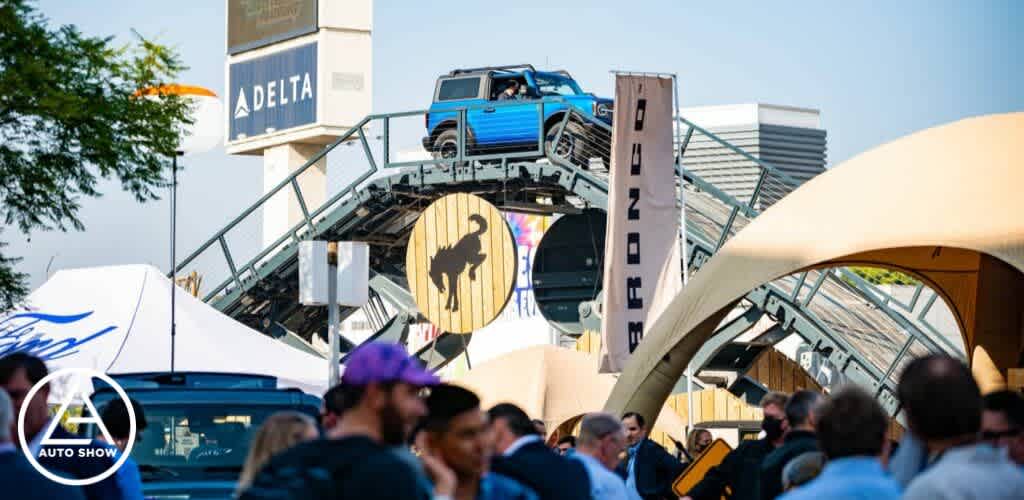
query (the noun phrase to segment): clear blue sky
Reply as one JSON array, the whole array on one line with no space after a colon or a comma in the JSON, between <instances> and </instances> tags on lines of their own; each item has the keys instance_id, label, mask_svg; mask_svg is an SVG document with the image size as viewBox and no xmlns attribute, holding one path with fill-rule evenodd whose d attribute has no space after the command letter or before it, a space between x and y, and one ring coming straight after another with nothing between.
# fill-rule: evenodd
<instances>
[{"instance_id":1,"label":"clear blue sky","mask_svg":"<svg viewBox=\"0 0 1024 500\"><path fill-rule=\"evenodd\" d=\"M688 2L673 0L636 0L621 3L601 0L489 2L462 0L391 0L376 2L374 17L374 111L381 112L426 108L437 75L459 66L528 62L570 70L586 89L605 95L612 94L611 68L678 73L683 106L759 102L819 108L827 131L831 166L874 146L923 128L979 114L1024 110L1024 1ZM47 263L54 256L52 269L131 263L149 263L168 269L168 204L163 201L139 205L119 191L117 183L103 183L103 198L84 201L81 216L88 229L81 233L36 233L29 241L10 227L1 237L12 243L8 253L25 257L19 268L31 274L33 288L44 282ZM220 0L182 0L175 2L44 0L38 6L55 23L73 23L89 34L117 35L119 41L129 41L131 28L177 48L190 68L180 80L224 91L224 2ZM230 157L221 149L189 159L180 181L179 256L189 252L261 194L262 163L258 157Z\"/></svg>"}]
</instances>

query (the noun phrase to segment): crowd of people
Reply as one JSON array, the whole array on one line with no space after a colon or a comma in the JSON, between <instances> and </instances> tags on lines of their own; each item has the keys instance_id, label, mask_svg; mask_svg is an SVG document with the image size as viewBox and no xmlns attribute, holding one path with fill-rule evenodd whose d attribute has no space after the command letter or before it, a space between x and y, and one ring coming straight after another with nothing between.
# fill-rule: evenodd
<instances>
[{"instance_id":1,"label":"crowd of people","mask_svg":"<svg viewBox=\"0 0 1024 500\"><path fill-rule=\"evenodd\" d=\"M339 384L325 392L319 421L298 412L279 412L267 418L255 433L237 483L236 496L243 500L341 498L484 500L584 499L674 499L673 481L712 444L713 434L708 429L693 429L675 456L648 437L648 419L633 411L620 416L596 412L583 416L574 435L563 435L549 445L546 425L512 404L504 403L485 409L473 391L444 383L417 364L400 345L371 342L357 349L349 358ZM890 418L871 394L852 385L826 395L810 391L768 394L761 400L763 433L761 438L743 441L686 493L683 499L796 500L827 498L953 498L1024 499L1024 400L1019 393L1004 391L982 396L968 368L960 360L934 354L908 363L898 384L898 395L908 428L898 443L890 440ZM47 388L21 408L30 389L47 374L45 363L27 354L14 354L0 359L0 474L5 498L143 499L138 466L129 459L111 477L84 487L63 486L35 472L15 444L16 408L24 412L26 442L35 453L43 430L52 424L46 403ZM115 399L99 412L110 439L95 439L87 446L124 452L129 438L129 411L141 429L147 425L142 407ZM74 462L39 459L42 464L85 478L121 457L114 452L108 462ZM54 436L73 437L57 425Z\"/></svg>"},{"instance_id":2,"label":"crowd of people","mask_svg":"<svg viewBox=\"0 0 1024 500\"><path fill-rule=\"evenodd\" d=\"M1018 392L1002 391L983 396L967 365L946 355L931 355L911 361L905 368L898 385L898 395L908 428L899 443L889 439L890 418L873 396L857 386L848 386L827 395L801 390L789 396L771 392L762 399L764 438L743 442L682 498L689 500L717 500L724 495L734 499L751 500L780 498L784 500L815 500L823 498L920 499L1024 499L1024 399Z\"/></svg>"}]
</instances>

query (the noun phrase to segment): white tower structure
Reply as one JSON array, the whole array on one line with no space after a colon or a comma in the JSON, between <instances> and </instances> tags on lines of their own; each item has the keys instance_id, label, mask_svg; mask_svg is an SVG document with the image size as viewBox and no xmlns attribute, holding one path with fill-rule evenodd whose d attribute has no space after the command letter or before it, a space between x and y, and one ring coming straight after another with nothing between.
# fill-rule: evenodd
<instances>
[{"instance_id":1,"label":"white tower structure","mask_svg":"<svg viewBox=\"0 0 1024 500\"><path fill-rule=\"evenodd\" d=\"M229 154L262 155L264 193L271 190L370 112L372 99L372 0L225 0L227 9L226 112L226 149ZM262 213L262 245L267 246L304 218L294 191L287 190L265 203ZM327 161L323 158L298 179L303 198L311 210L324 202L327 195Z\"/></svg>"},{"instance_id":2,"label":"white tower structure","mask_svg":"<svg viewBox=\"0 0 1024 500\"><path fill-rule=\"evenodd\" d=\"M800 184L823 172L826 164L827 135L820 122L820 111L813 109L753 103L682 108L680 112L681 116L784 172ZM688 146L684 161L685 167L744 203L749 200L757 183L760 169L756 163L699 134L694 134ZM766 200L760 200L758 208L766 208Z\"/></svg>"}]
</instances>

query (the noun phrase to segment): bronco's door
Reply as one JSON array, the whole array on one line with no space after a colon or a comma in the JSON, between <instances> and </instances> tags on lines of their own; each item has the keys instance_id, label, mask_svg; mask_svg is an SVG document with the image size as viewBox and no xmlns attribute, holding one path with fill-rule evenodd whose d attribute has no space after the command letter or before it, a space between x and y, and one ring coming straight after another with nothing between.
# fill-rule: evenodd
<instances>
[{"instance_id":1,"label":"bronco's door","mask_svg":"<svg viewBox=\"0 0 1024 500\"><path fill-rule=\"evenodd\" d=\"M483 155L518 151L537 147L538 126L538 112L536 101L527 90L525 79L520 76L503 78L495 77L491 82L489 100L483 107L469 110L469 119L476 142L481 147ZM499 100L498 96L510 85L513 80L519 81L521 92L513 99Z\"/></svg>"}]
</instances>

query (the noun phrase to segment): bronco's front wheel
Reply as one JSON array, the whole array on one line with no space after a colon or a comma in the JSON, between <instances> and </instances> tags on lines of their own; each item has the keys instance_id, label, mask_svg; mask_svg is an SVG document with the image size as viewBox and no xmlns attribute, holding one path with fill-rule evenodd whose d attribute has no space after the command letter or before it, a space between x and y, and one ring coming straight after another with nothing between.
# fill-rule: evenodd
<instances>
[{"instance_id":1,"label":"bronco's front wheel","mask_svg":"<svg viewBox=\"0 0 1024 500\"><path fill-rule=\"evenodd\" d=\"M545 150L549 156L554 156L569 161L578 167L586 169L589 167L586 153L587 147L584 127L579 123L571 119L566 124L560 138L558 138L558 132L561 127L561 122L554 123L546 132Z\"/></svg>"}]
</instances>

